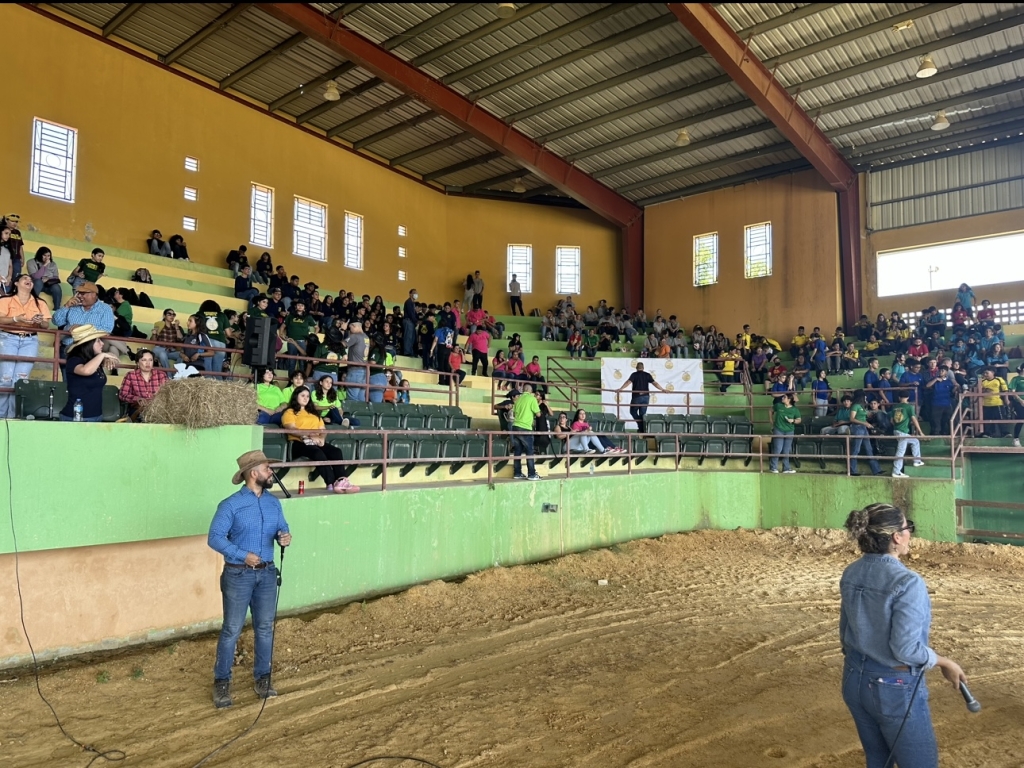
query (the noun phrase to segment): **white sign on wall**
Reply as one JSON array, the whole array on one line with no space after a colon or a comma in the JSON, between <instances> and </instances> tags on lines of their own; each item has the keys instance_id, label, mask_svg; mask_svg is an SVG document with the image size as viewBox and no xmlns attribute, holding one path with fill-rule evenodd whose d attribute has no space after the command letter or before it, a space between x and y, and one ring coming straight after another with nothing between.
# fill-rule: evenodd
<instances>
[{"instance_id":1,"label":"white sign on wall","mask_svg":"<svg viewBox=\"0 0 1024 768\"><path fill-rule=\"evenodd\" d=\"M620 396L617 405L615 390L621 388L636 369L637 363L642 363L645 369L667 392L661 392L652 386L648 414L679 415L702 414L704 402L702 365L700 359L618 358L603 357L601 361L602 402L603 412L613 414L626 421L628 427L635 428L629 413L629 405L631 398L631 386L627 386Z\"/></svg>"}]
</instances>

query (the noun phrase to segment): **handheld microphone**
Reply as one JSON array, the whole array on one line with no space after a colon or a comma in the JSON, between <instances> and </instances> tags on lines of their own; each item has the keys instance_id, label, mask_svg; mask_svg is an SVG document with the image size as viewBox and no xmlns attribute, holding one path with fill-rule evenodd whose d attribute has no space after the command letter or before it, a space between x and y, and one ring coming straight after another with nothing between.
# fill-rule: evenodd
<instances>
[{"instance_id":1,"label":"handheld microphone","mask_svg":"<svg viewBox=\"0 0 1024 768\"><path fill-rule=\"evenodd\" d=\"M964 682L959 682L959 688L960 692L964 699L969 712L976 713L981 710L981 705L972 695Z\"/></svg>"}]
</instances>

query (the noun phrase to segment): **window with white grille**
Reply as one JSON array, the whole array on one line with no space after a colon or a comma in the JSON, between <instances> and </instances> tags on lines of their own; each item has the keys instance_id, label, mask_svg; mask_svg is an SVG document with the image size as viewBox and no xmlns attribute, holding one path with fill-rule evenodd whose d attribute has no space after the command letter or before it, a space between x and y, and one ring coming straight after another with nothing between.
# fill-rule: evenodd
<instances>
[{"instance_id":1,"label":"window with white grille","mask_svg":"<svg viewBox=\"0 0 1024 768\"><path fill-rule=\"evenodd\" d=\"M557 246L556 251L555 293L559 295L580 295L580 248L575 246Z\"/></svg>"},{"instance_id":2,"label":"window with white grille","mask_svg":"<svg viewBox=\"0 0 1024 768\"><path fill-rule=\"evenodd\" d=\"M293 254L321 261L327 261L327 206L311 200L296 196L294 200L293 234Z\"/></svg>"},{"instance_id":3,"label":"window with white grille","mask_svg":"<svg viewBox=\"0 0 1024 768\"><path fill-rule=\"evenodd\" d=\"M250 239L250 243L266 248L273 248L273 214L274 192L272 188L255 183L251 183Z\"/></svg>"},{"instance_id":4,"label":"window with white grille","mask_svg":"<svg viewBox=\"0 0 1024 768\"><path fill-rule=\"evenodd\" d=\"M36 118L33 122L33 146L30 182L30 192L36 195L66 202L75 202L76 165L77 155L77 130Z\"/></svg>"},{"instance_id":5,"label":"window with white grille","mask_svg":"<svg viewBox=\"0 0 1024 768\"><path fill-rule=\"evenodd\" d=\"M518 244L509 244L507 248L507 269L506 286L510 283L514 274L524 295L532 292L532 245Z\"/></svg>"},{"instance_id":6,"label":"window with white grille","mask_svg":"<svg viewBox=\"0 0 1024 768\"><path fill-rule=\"evenodd\" d=\"M198 194L198 190L193 187L186 186L184 189L184 199L187 201L197 201Z\"/></svg>"},{"instance_id":7,"label":"window with white grille","mask_svg":"<svg viewBox=\"0 0 1024 768\"><path fill-rule=\"evenodd\" d=\"M407 256L407 249L403 246L399 246L398 249L398 257L401 258L406 258Z\"/></svg>"},{"instance_id":8,"label":"window with white grille","mask_svg":"<svg viewBox=\"0 0 1024 768\"><path fill-rule=\"evenodd\" d=\"M363 270L363 216L345 211L344 266L348 268L359 270Z\"/></svg>"},{"instance_id":9,"label":"window with white grille","mask_svg":"<svg viewBox=\"0 0 1024 768\"><path fill-rule=\"evenodd\" d=\"M407 272L403 270L399 270L398 273L398 280L401 281L406 281L407 279Z\"/></svg>"},{"instance_id":10,"label":"window with white grille","mask_svg":"<svg viewBox=\"0 0 1024 768\"><path fill-rule=\"evenodd\" d=\"M771 276L772 272L772 231L770 221L746 226L744 230L744 261L745 277L749 279Z\"/></svg>"},{"instance_id":11,"label":"window with white grille","mask_svg":"<svg viewBox=\"0 0 1024 768\"><path fill-rule=\"evenodd\" d=\"M700 287L715 284L718 280L718 232L697 235L693 239L693 252L694 286Z\"/></svg>"},{"instance_id":12,"label":"window with white grille","mask_svg":"<svg viewBox=\"0 0 1024 768\"><path fill-rule=\"evenodd\" d=\"M403 237L407 236L407 228L403 225L399 225L398 228L398 235L399 237Z\"/></svg>"},{"instance_id":13,"label":"window with white grille","mask_svg":"<svg viewBox=\"0 0 1024 768\"><path fill-rule=\"evenodd\" d=\"M199 172L199 161L197 158L186 156L184 161L184 165L186 170L192 172Z\"/></svg>"},{"instance_id":14,"label":"window with white grille","mask_svg":"<svg viewBox=\"0 0 1024 768\"><path fill-rule=\"evenodd\" d=\"M185 216L187 217L183 217L183 229L187 231L196 231L198 224L197 219L193 217L189 217Z\"/></svg>"}]
</instances>

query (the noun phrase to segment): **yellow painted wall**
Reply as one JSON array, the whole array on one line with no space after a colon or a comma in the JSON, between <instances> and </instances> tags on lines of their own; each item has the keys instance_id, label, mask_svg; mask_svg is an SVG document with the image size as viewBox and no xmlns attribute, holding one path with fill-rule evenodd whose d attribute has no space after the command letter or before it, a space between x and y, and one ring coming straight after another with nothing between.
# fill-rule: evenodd
<instances>
[{"instance_id":1,"label":"yellow painted wall","mask_svg":"<svg viewBox=\"0 0 1024 768\"><path fill-rule=\"evenodd\" d=\"M406 270L425 301L460 297L456 284L470 264L490 277L490 289L504 281L506 244L533 237L538 280L536 298L543 307L553 300L553 245L579 244L594 273L584 272L584 285L612 296L620 275L617 230L589 213L504 202L477 202L455 199L214 92L24 8L9 4L0 6L0 29L7 31L6 74L19 90L0 122L0 176L3 182L2 207L21 214L23 229L142 251L149 232L158 227L166 237L183 233L194 261L222 267L227 251L249 240L250 183L257 182L276 189L273 260L326 288L380 294L393 301L404 297L412 285L397 281L398 269ZM74 205L33 196L28 193L33 116L68 125L79 130L78 175ZM291 256L293 195L310 198L329 205L328 263ZM342 268L344 211L363 214L365 231L364 271ZM182 232L182 216L195 216L200 224L197 232ZM185 155L200 159L199 174L184 170ZM185 185L199 189L197 202L183 200ZM409 249L406 260L396 256L400 243ZM396 235L400 223L409 229L406 239ZM257 257L263 249L250 245L249 252ZM552 250L550 270L544 258Z\"/></svg>"},{"instance_id":2,"label":"yellow painted wall","mask_svg":"<svg viewBox=\"0 0 1024 768\"><path fill-rule=\"evenodd\" d=\"M929 306L952 307L956 291L940 291L879 298L877 294L877 254L882 251L912 248L1019 231L1024 227L1024 216L1020 209L1012 210L902 228L868 233L863 256L863 280L866 312L873 318L879 311L887 314L893 311L917 311ZM1019 281L975 287L975 292L979 303L986 298L995 303L1024 300L1024 282Z\"/></svg>"},{"instance_id":3,"label":"yellow painted wall","mask_svg":"<svg viewBox=\"0 0 1024 768\"><path fill-rule=\"evenodd\" d=\"M665 315L677 314L685 326L714 324L731 338L748 322L753 330L787 342L799 325L818 326L829 332L841 321L841 292L836 195L816 172L811 171L715 191L647 208L645 212L645 307L649 315L659 307ZM773 274L768 278L748 279L744 278L743 243L745 226L771 220L773 231ZM719 235L719 280L715 286L693 287L693 236L716 231Z\"/></svg>"}]
</instances>

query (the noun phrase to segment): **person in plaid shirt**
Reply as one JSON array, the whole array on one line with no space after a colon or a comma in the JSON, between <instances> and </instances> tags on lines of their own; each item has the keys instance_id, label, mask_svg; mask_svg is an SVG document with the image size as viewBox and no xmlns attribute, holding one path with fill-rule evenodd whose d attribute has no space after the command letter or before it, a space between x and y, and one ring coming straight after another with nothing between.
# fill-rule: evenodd
<instances>
[{"instance_id":1,"label":"person in plaid shirt","mask_svg":"<svg viewBox=\"0 0 1024 768\"><path fill-rule=\"evenodd\" d=\"M152 399L163 384L169 380L164 371L154 368L155 359L151 350L143 349L137 353L137 368L127 373L124 378L118 394L120 400L127 405L129 418L133 421L141 421L141 409L143 405Z\"/></svg>"}]
</instances>

